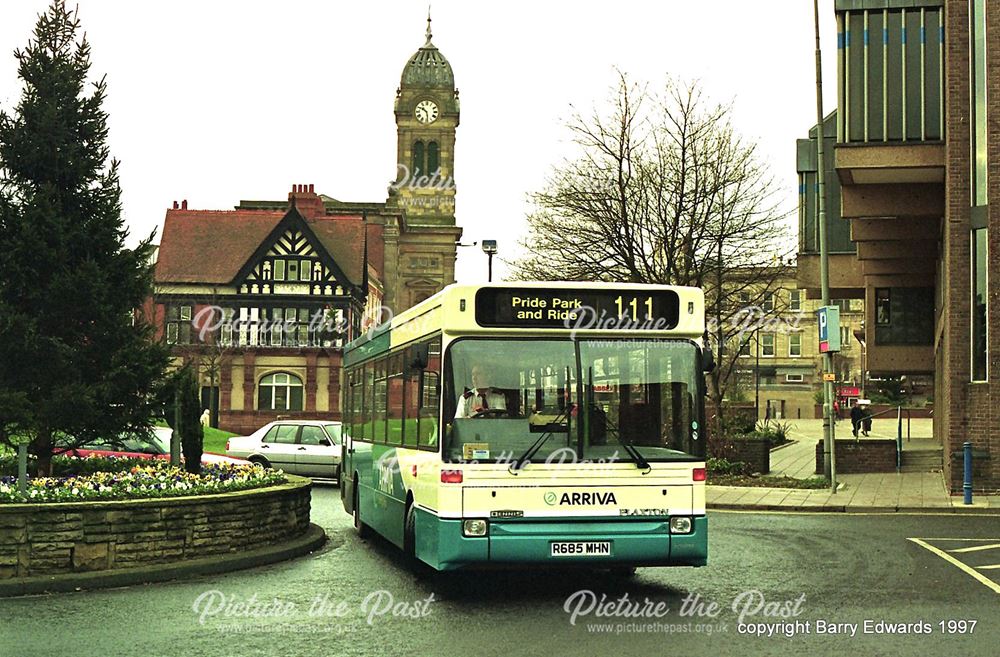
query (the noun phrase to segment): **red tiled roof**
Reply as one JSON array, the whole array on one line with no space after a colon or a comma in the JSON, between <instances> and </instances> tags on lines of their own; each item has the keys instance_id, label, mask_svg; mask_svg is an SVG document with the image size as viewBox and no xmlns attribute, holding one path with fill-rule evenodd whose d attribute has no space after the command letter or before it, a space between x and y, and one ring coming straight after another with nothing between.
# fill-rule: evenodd
<instances>
[{"instance_id":1,"label":"red tiled roof","mask_svg":"<svg viewBox=\"0 0 1000 657\"><path fill-rule=\"evenodd\" d=\"M155 271L155 282L160 283L205 283L228 284L233 282L239 272L287 213L263 210L218 211L171 209L166 214ZM305 220L320 242L351 282L359 285L363 279L364 225L360 216L321 216ZM381 226L376 236L369 227L369 256L378 254L377 262L371 262L382 272ZM375 237L379 244L371 243Z\"/></svg>"}]
</instances>

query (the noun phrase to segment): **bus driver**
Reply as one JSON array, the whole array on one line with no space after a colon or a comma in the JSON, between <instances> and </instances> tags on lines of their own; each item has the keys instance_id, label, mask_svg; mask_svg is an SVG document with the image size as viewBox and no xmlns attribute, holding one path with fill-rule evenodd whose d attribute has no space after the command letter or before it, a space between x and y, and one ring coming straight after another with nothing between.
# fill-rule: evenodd
<instances>
[{"instance_id":1,"label":"bus driver","mask_svg":"<svg viewBox=\"0 0 1000 657\"><path fill-rule=\"evenodd\" d=\"M498 390L489 386L487 373L485 367L477 364L472 367L471 375L473 387L465 392L460 399L455 417L462 418L480 417L490 415L489 410L506 411L506 396Z\"/></svg>"}]
</instances>

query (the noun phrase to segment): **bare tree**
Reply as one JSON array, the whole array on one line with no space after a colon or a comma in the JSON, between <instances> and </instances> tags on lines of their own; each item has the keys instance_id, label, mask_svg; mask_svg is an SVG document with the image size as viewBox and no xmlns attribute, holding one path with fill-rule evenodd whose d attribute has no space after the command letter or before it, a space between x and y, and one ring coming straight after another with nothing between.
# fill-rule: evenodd
<instances>
[{"instance_id":1,"label":"bare tree","mask_svg":"<svg viewBox=\"0 0 1000 657\"><path fill-rule=\"evenodd\" d=\"M718 365L709 382L709 395L719 414L717 430L723 429L722 404L736 367L740 341L752 338L761 321L782 312L782 299L774 294L779 280L791 274L783 264L792 247L787 237L789 212L780 208L775 180L756 153L756 144L740 137L729 122L731 106L707 103L697 83L680 84L668 79L662 93L653 93L621 72L607 111L595 110L585 117L575 112L567 124L580 155L556 167L542 190L530 195L536 209L528 218L529 234L521 243L527 255L512 265L516 279L610 281L699 286L705 290L709 337Z\"/></svg>"}]
</instances>

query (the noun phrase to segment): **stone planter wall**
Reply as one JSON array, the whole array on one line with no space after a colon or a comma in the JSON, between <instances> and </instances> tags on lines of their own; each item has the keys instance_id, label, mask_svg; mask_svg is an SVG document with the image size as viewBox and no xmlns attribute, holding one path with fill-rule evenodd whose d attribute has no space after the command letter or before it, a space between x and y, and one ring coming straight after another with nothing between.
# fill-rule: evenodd
<instances>
[{"instance_id":1,"label":"stone planter wall","mask_svg":"<svg viewBox=\"0 0 1000 657\"><path fill-rule=\"evenodd\" d=\"M751 440L736 440L732 441L735 456L734 460L747 463L750 467L751 472L766 474L770 472L770 441L767 439L755 439Z\"/></svg>"},{"instance_id":2,"label":"stone planter wall","mask_svg":"<svg viewBox=\"0 0 1000 657\"><path fill-rule=\"evenodd\" d=\"M723 458L731 462L743 462L748 464L750 472L755 472L763 474L770 472L770 440L762 439L728 439L712 444L711 456L715 458Z\"/></svg>"},{"instance_id":3,"label":"stone planter wall","mask_svg":"<svg viewBox=\"0 0 1000 657\"><path fill-rule=\"evenodd\" d=\"M182 561L247 550L282 542L304 534L309 526L311 482L305 478L289 476L289 482L275 487L211 495L174 498L80 503L0 504L0 579L123 568Z\"/></svg>"},{"instance_id":4,"label":"stone planter wall","mask_svg":"<svg viewBox=\"0 0 1000 657\"><path fill-rule=\"evenodd\" d=\"M836 439L835 444L836 472L840 474L848 474L878 472L896 472L896 441L891 439L864 439L857 441L850 439ZM817 441L816 452L816 474L823 474L823 439Z\"/></svg>"}]
</instances>

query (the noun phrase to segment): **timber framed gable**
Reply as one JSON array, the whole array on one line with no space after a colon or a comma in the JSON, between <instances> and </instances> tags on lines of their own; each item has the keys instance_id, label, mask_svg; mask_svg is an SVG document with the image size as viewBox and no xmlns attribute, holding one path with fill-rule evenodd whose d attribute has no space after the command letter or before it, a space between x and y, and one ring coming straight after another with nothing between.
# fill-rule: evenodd
<instances>
[{"instance_id":1,"label":"timber framed gable","mask_svg":"<svg viewBox=\"0 0 1000 657\"><path fill-rule=\"evenodd\" d=\"M245 295L339 297L348 296L363 304L365 294L359 285L352 282L327 250L306 221L293 205L238 272L234 282L239 294Z\"/></svg>"}]
</instances>

